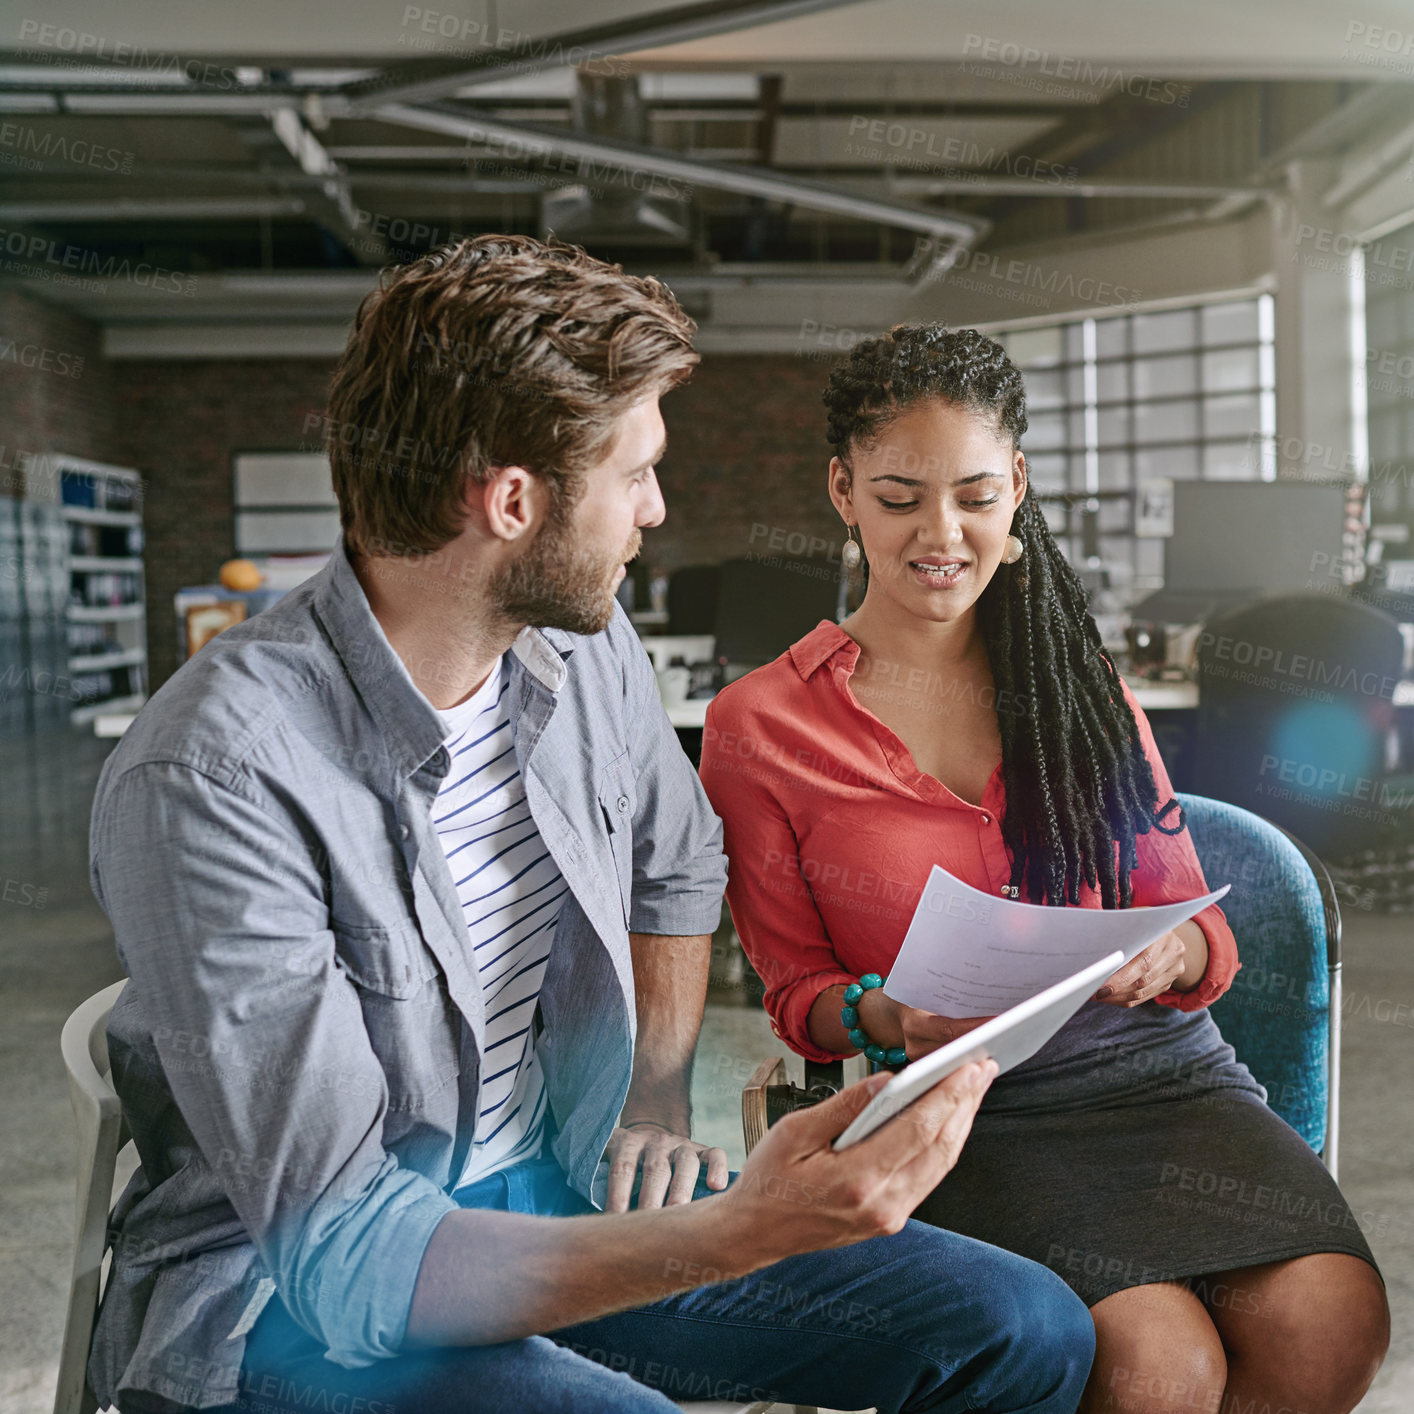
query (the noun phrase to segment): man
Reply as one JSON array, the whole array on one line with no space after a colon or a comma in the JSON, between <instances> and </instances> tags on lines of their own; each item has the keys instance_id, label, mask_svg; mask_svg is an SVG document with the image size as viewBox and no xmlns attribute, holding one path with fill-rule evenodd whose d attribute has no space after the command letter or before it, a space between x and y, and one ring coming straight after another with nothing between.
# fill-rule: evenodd
<instances>
[{"instance_id":1,"label":"man","mask_svg":"<svg viewBox=\"0 0 1414 1414\"><path fill-rule=\"evenodd\" d=\"M994 1067L969 1066L861 1145L836 1155L829 1144L877 1087L878 1077L773 1128L729 1188L724 1155L689 1140L688 1081L724 881L719 828L665 720L647 660L612 597L642 532L665 516L653 469L664 448L658 397L690 373L692 325L666 290L562 246L483 236L401 267L363 304L332 389L328 439L344 534L326 569L264 614L221 635L156 694L106 765L93 811L93 881L130 979L109 1025L113 1072L143 1165L115 1213L115 1262L90 1361L94 1391L131 1411L222 1408L421 1414L477 1410L664 1411L675 1398L781 1398L886 1409L1073 1410L1093 1353L1090 1317L1059 1280L1009 1254L905 1221L954 1161Z\"/></svg>"}]
</instances>

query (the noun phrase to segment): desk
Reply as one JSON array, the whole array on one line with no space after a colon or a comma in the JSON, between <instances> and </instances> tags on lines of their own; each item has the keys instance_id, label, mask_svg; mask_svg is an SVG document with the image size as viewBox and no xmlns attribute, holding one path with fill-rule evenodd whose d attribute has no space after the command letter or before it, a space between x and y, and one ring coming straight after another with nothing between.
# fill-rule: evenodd
<instances>
[{"instance_id":1,"label":"desk","mask_svg":"<svg viewBox=\"0 0 1414 1414\"><path fill-rule=\"evenodd\" d=\"M1194 726L1192 715L1198 704L1198 687L1194 681L1155 681L1135 679L1128 681L1136 699L1146 714L1160 714L1152 724L1162 752L1170 767L1170 773L1179 781L1185 777L1191 751ZM685 751L695 763L700 757L701 744L699 733L704 729L706 713L712 699L689 699L664 707L670 723L679 734Z\"/></svg>"},{"instance_id":2,"label":"desk","mask_svg":"<svg viewBox=\"0 0 1414 1414\"><path fill-rule=\"evenodd\" d=\"M1198 706L1199 694L1196 682L1190 681L1157 682L1143 679L1125 679L1145 713L1165 711L1192 711ZM666 708L670 724L677 730L700 730L704 727L707 708L711 699L690 699ZM111 714L95 719L95 734L101 737L119 737L134 718L129 714ZM1414 680L1403 680L1396 685L1392 703L1398 708L1414 708Z\"/></svg>"},{"instance_id":3,"label":"desk","mask_svg":"<svg viewBox=\"0 0 1414 1414\"><path fill-rule=\"evenodd\" d=\"M671 724L676 730L702 730L705 725L706 712L712 698L689 699L664 708Z\"/></svg>"},{"instance_id":4,"label":"desk","mask_svg":"<svg viewBox=\"0 0 1414 1414\"><path fill-rule=\"evenodd\" d=\"M1199 703L1199 690L1196 681L1189 680L1171 681L1156 681L1126 677L1126 681L1143 711L1196 709ZM1414 708L1414 679L1402 679L1395 686L1391 700L1396 708Z\"/></svg>"},{"instance_id":5,"label":"desk","mask_svg":"<svg viewBox=\"0 0 1414 1414\"><path fill-rule=\"evenodd\" d=\"M679 657L688 665L714 661L716 637L709 635L659 635L639 639L653 663L655 673L669 666L671 658Z\"/></svg>"},{"instance_id":6,"label":"desk","mask_svg":"<svg viewBox=\"0 0 1414 1414\"><path fill-rule=\"evenodd\" d=\"M1126 677L1125 681L1144 713L1169 710L1195 710L1199 702L1199 692L1197 682L1190 679L1165 681Z\"/></svg>"},{"instance_id":7,"label":"desk","mask_svg":"<svg viewBox=\"0 0 1414 1414\"><path fill-rule=\"evenodd\" d=\"M1198 701L1197 683L1190 681L1158 682L1140 679L1126 679L1137 700L1146 713L1152 711L1197 709ZM673 728L685 730L704 728L707 708L711 699L691 699L665 708ZM1410 703L1414 705L1414 683L1400 685L1410 687Z\"/></svg>"}]
</instances>

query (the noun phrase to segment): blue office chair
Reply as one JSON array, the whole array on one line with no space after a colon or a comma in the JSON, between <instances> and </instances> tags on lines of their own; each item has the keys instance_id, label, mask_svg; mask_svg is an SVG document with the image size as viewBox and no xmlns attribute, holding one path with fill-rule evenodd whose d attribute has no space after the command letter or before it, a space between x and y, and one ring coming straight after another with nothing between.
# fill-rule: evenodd
<instances>
[{"instance_id":1,"label":"blue office chair","mask_svg":"<svg viewBox=\"0 0 1414 1414\"><path fill-rule=\"evenodd\" d=\"M1341 973L1341 920L1335 892L1321 859L1280 828L1243 808L1201 796L1177 795L1209 886L1233 885L1221 905L1234 934L1243 966L1229 991L1210 1008L1223 1035L1268 1094L1268 1104L1319 1153L1333 1178L1337 1174ZM742 1090L743 1124L747 1153L781 1115L826 1098L843 1086L843 1062L805 1062L805 1087L789 1083L782 1056L764 1060Z\"/></svg>"},{"instance_id":2,"label":"blue office chair","mask_svg":"<svg viewBox=\"0 0 1414 1414\"><path fill-rule=\"evenodd\" d=\"M1386 844L1391 836L1406 837L1414 819L1407 803L1414 798L1414 780L1389 775L1386 765L1387 742L1394 723L1393 690L1401 674L1403 643L1396 621L1369 605L1325 594L1284 594L1242 605L1208 620L1198 640L1199 704L1191 781L1198 792L1251 810L1293 832L1324 859L1334 859Z\"/></svg>"},{"instance_id":3,"label":"blue office chair","mask_svg":"<svg viewBox=\"0 0 1414 1414\"><path fill-rule=\"evenodd\" d=\"M1242 966L1230 990L1209 1008L1225 1039L1268 1092L1268 1104L1320 1154L1333 1177L1337 1173L1341 996L1341 919L1336 896L1325 867L1316 855L1279 827L1243 808L1201 796L1178 794L1209 887L1230 883L1233 889L1220 905L1234 933Z\"/></svg>"}]
</instances>

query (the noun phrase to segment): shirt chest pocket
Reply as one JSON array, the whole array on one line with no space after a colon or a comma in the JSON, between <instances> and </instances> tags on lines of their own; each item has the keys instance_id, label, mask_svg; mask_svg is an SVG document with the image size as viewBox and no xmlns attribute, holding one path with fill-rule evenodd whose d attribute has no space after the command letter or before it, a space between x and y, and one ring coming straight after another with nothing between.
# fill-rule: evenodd
<instances>
[{"instance_id":1,"label":"shirt chest pocket","mask_svg":"<svg viewBox=\"0 0 1414 1414\"><path fill-rule=\"evenodd\" d=\"M417 1110L460 1073L458 1014L446 989L438 964L412 924L385 926L334 922L338 964L356 988L367 1035L387 1079L391 1110Z\"/></svg>"},{"instance_id":2,"label":"shirt chest pocket","mask_svg":"<svg viewBox=\"0 0 1414 1414\"><path fill-rule=\"evenodd\" d=\"M633 819L635 807L634 776L631 759L627 751L615 758L604 768L599 785L599 804L607 828L625 924L628 925L631 906L633 855Z\"/></svg>"}]
</instances>

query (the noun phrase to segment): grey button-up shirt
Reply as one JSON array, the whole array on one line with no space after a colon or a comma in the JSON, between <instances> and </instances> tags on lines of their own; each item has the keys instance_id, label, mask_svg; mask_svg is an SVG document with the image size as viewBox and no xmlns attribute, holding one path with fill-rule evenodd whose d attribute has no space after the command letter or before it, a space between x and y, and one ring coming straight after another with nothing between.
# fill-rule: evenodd
<instances>
[{"instance_id":1,"label":"grey button-up shirt","mask_svg":"<svg viewBox=\"0 0 1414 1414\"><path fill-rule=\"evenodd\" d=\"M90 1383L104 1402L141 1390L199 1408L234 1400L246 1333L273 1292L339 1364L362 1365L399 1352L421 1259L468 1154L475 1115L485 1014L458 899L429 811L448 764L443 719L417 689L382 632L341 547L326 569L267 611L207 645L144 708L105 766L92 811L92 880L130 980L108 1024L113 1075L142 1163L113 1216L114 1265L90 1356ZM662 711L649 661L622 613L600 636L526 631L507 660L513 743L534 821L568 885L540 998L538 1032L557 1158L575 1188L592 1198L601 1155L627 1092L635 1027L628 930L678 936L714 930L726 878L719 825Z\"/></svg>"}]
</instances>

